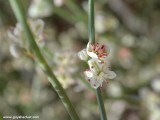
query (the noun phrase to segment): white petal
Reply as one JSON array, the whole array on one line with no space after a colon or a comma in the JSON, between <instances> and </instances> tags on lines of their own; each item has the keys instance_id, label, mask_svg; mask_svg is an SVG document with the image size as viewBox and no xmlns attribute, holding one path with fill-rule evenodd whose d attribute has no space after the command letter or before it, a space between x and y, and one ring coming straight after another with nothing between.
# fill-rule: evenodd
<instances>
[{"instance_id":1,"label":"white petal","mask_svg":"<svg viewBox=\"0 0 160 120\"><path fill-rule=\"evenodd\" d=\"M98 65L100 65L98 61L95 59L90 59L88 62L89 67L91 71L95 74L98 74L96 73L100 70L100 66Z\"/></svg>"},{"instance_id":2,"label":"white petal","mask_svg":"<svg viewBox=\"0 0 160 120\"><path fill-rule=\"evenodd\" d=\"M100 85L95 84L91 84L92 88L97 89Z\"/></svg>"},{"instance_id":3,"label":"white petal","mask_svg":"<svg viewBox=\"0 0 160 120\"><path fill-rule=\"evenodd\" d=\"M102 85L103 81L105 80L104 75L104 73L101 73L97 78L96 85L98 86Z\"/></svg>"},{"instance_id":4,"label":"white petal","mask_svg":"<svg viewBox=\"0 0 160 120\"><path fill-rule=\"evenodd\" d=\"M91 50L91 44L92 43L88 42L87 47L87 51L90 50Z\"/></svg>"},{"instance_id":5,"label":"white petal","mask_svg":"<svg viewBox=\"0 0 160 120\"><path fill-rule=\"evenodd\" d=\"M23 53L23 49L19 46L15 44L12 44L10 47L10 52L12 56L16 58L20 57Z\"/></svg>"},{"instance_id":6,"label":"white petal","mask_svg":"<svg viewBox=\"0 0 160 120\"><path fill-rule=\"evenodd\" d=\"M103 78L101 79L97 80L99 79L97 79L91 82L91 86L95 89L96 89L101 86L104 80Z\"/></svg>"},{"instance_id":7,"label":"white petal","mask_svg":"<svg viewBox=\"0 0 160 120\"><path fill-rule=\"evenodd\" d=\"M116 76L115 72L111 71L108 71L106 75L108 75L106 77L110 79L114 79Z\"/></svg>"},{"instance_id":8,"label":"white petal","mask_svg":"<svg viewBox=\"0 0 160 120\"><path fill-rule=\"evenodd\" d=\"M94 64L95 60L94 59L90 59L88 62L88 64L91 70L93 67L92 67Z\"/></svg>"},{"instance_id":9,"label":"white petal","mask_svg":"<svg viewBox=\"0 0 160 120\"><path fill-rule=\"evenodd\" d=\"M90 78L88 77L86 77L87 81L90 83L93 88L97 87L96 84L96 77L94 76Z\"/></svg>"},{"instance_id":10,"label":"white petal","mask_svg":"<svg viewBox=\"0 0 160 120\"><path fill-rule=\"evenodd\" d=\"M90 57L93 58L97 58L98 60L98 56L93 52L88 52L90 51L87 52Z\"/></svg>"},{"instance_id":11,"label":"white petal","mask_svg":"<svg viewBox=\"0 0 160 120\"><path fill-rule=\"evenodd\" d=\"M88 56L87 51L88 50L85 49L81 50L78 54L78 55L80 59L85 61L88 60Z\"/></svg>"},{"instance_id":12,"label":"white petal","mask_svg":"<svg viewBox=\"0 0 160 120\"><path fill-rule=\"evenodd\" d=\"M95 53L91 51L91 44L90 41L87 45L87 54L92 58L98 58L98 57Z\"/></svg>"},{"instance_id":13,"label":"white petal","mask_svg":"<svg viewBox=\"0 0 160 120\"><path fill-rule=\"evenodd\" d=\"M101 86L104 80L105 80L103 76L103 73L101 73L100 76L95 76L95 75L91 78L89 79L90 81L91 86L95 89L96 89Z\"/></svg>"},{"instance_id":14,"label":"white petal","mask_svg":"<svg viewBox=\"0 0 160 120\"><path fill-rule=\"evenodd\" d=\"M89 70L87 71L85 71L84 74L89 78L93 77L93 73Z\"/></svg>"},{"instance_id":15,"label":"white petal","mask_svg":"<svg viewBox=\"0 0 160 120\"><path fill-rule=\"evenodd\" d=\"M90 82L92 88L97 89L99 87L97 83L96 85L96 78L92 78Z\"/></svg>"}]
</instances>

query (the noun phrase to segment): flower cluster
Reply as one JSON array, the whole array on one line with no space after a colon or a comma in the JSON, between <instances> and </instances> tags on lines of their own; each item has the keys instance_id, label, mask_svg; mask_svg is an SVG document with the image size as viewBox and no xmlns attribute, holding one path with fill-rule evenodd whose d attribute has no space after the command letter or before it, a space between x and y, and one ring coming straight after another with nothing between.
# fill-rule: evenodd
<instances>
[{"instance_id":1,"label":"flower cluster","mask_svg":"<svg viewBox=\"0 0 160 120\"><path fill-rule=\"evenodd\" d=\"M77 65L78 62L77 59L76 53L71 49L64 49L66 50L57 51L55 54L53 59L55 64L53 64L55 69L54 68L54 72L59 81L62 85L64 89L66 89L72 85L76 84L75 83L74 77L78 70Z\"/></svg>"},{"instance_id":2,"label":"flower cluster","mask_svg":"<svg viewBox=\"0 0 160 120\"><path fill-rule=\"evenodd\" d=\"M102 86L103 81L107 80L108 79L112 79L116 77L116 74L112 71L110 71L109 66L108 56L109 54L109 48L104 46L105 45L101 45L98 43L94 44L88 43L87 47L88 48L84 49L78 53L78 55L80 59L88 62L89 68L90 69L87 69L84 73L87 78L87 79L90 83L92 87L96 89L101 86Z\"/></svg>"},{"instance_id":3,"label":"flower cluster","mask_svg":"<svg viewBox=\"0 0 160 120\"><path fill-rule=\"evenodd\" d=\"M10 51L13 56L15 57L19 57L23 51L29 50L29 46L27 40L28 39L25 35L24 31L21 24L19 23L17 23L15 28L12 28L12 29L8 31L8 35L9 39L10 39L14 42L13 43L10 47ZM40 45L40 47L44 46L44 40L43 36L44 22L40 19L39 19L32 21L33 20L28 21L28 23L30 27L36 41L39 47Z\"/></svg>"}]
</instances>

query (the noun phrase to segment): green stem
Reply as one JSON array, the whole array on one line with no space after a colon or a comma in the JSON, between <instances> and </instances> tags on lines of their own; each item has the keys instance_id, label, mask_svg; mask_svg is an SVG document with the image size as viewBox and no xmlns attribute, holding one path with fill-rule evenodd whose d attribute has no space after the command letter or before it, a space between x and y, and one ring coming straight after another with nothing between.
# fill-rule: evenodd
<instances>
[{"instance_id":1,"label":"green stem","mask_svg":"<svg viewBox=\"0 0 160 120\"><path fill-rule=\"evenodd\" d=\"M100 88L97 88L96 91L96 95L98 103L101 116L101 120L107 120L106 112L105 109L102 96Z\"/></svg>"},{"instance_id":2,"label":"green stem","mask_svg":"<svg viewBox=\"0 0 160 120\"><path fill-rule=\"evenodd\" d=\"M89 0L89 20L88 18L89 22L88 20L89 26L89 42L94 43L95 43L95 33L94 20L94 0Z\"/></svg>"},{"instance_id":3,"label":"green stem","mask_svg":"<svg viewBox=\"0 0 160 120\"><path fill-rule=\"evenodd\" d=\"M58 94L66 109L70 115L72 119L73 120L80 120L73 106L64 90L54 74L53 74L52 70L47 63L40 51L35 41L32 33L28 25L26 20L28 19L25 16L24 8L22 6L22 2L21 4L20 0L10 0L10 3L15 14L17 18L18 22L20 22L23 27L24 30L27 37L28 37L28 41L30 46L31 51L33 52L40 65L40 66L46 74L48 77L48 79Z\"/></svg>"},{"instance_id":4,"label":"green stem","mask_svg":"<svg viewBox=\"0 0 160 120\"><path fill-rule=\"evenodd\" d=\"M95 33L94 18L94 0L89 0L89 42L94 44L95 42ZM96 95L98 103L101 116L101 120L107 120L106 112L105 109L102 96L101 93L101 92L100 88L97 88L96 91Z\"/></svg>"}]
</instances>

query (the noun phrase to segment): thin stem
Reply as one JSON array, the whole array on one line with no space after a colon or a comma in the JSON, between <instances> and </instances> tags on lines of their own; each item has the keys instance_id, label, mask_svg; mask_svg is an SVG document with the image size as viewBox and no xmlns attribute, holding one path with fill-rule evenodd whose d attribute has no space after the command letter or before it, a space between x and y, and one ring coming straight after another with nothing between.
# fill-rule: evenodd
<instances>
[{"instance_id":1,"label":"thin stem","mask_svg":"<svg viewBox=\"0 0 160 120\"><path fill-rule=\"evenodd\" d=\"M100 88L97 88L96 91L96 95L98 103L101 116L101 120L107 120L106 112L105 109L102 96Z\"/></svg>"},{"instance_id":2,"label":"thin stem","mask_svg":"<svg viewBox=\"0 0 160 120\"><path fill-rule=\"evenodd\" d=\"M10 3L15 14L17 18L17 19L21 24L22 25L26 35L28 38L28 42L30 46L31 51L33 52L37 60L40 65L40 66L46 74L48 77L48 79L58 94L60 98L66 109L70 115L72 119L73 120L80 120L73 106L64 90L54 74L53 74L52 70L47 63L40 51L35 41L32 33L28 25L26 20L27 18L25 16L24 8L23 8L21 3L20 0L10 0Z\"/></svg>"},{"instance_id":3,"label":"thin stem","mask_svg":"<svg viewBox=\"0 0 160 120\"><path fill-rule=\"evenodd\" d=\"M95 42L95 33L94 18L94 0L89 0L89 42L94 44ZM106 112L105 109L102 96L101 93L101 92L100 88L97 88L96 91L96 95L98 103L101 116L101 120L107 120Z\"/></svg>"},{"instance_id":4,"label":"thin stem","mask_svg":"<svg viewBox=\"0 0 160 120\"><path fill-rule=\"evenodd\" d=\"M95 43L95 33L94 20L94 0L89 0L89 20L88 18L89 22L88 20L89 26L89 42L94 43Z\"/></svg>"}]
</instances>

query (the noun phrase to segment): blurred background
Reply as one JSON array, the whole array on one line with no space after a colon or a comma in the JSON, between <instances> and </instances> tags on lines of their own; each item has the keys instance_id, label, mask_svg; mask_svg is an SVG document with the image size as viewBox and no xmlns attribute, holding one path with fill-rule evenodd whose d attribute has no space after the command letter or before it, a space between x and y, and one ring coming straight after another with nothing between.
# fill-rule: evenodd
<instances>
[{"instance_id":1,"label":"blurred background","mask_svg":"<svg viewBox=\"0 0 160 120\"><path fill-rule=\"evenodd\" d=\"M104 83L102 90L105 105L108 116L108 120L160 120L160 6L160 0L95 0L95 19L96 41L108 45L111 49L110 59L111 63L111 69L118 75L114 80L110 80L108 84ZM29 20L35 20L39 19L43 20L43 32L41 32L42 37L38 43L41 50L46 59L69 96L82 120L99 120L100 118L95 94L93 90L85 79L83 72L88 66L85 62L79 60L77 56L77 52L86 47L88 40L88 0L23 0L22 2ZM17 22L9 4L9 0L0 0L0 114L5 115L38 115L40 120L70 120L70 118L58 96L47 79L45 75L31 57L29 57L22 51L27 47L24 43L20 45L8 36L8 31L14 29ZM24 41L22 37L17 37L17 41Z\"/></svg>"}]
</instances>

